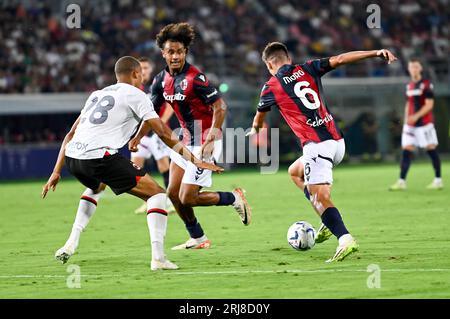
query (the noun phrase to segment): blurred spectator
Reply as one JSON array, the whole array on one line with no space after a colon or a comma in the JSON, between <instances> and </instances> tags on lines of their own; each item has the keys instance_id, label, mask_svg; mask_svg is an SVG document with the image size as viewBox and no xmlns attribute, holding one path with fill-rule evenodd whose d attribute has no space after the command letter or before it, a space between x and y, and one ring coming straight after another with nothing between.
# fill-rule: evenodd
<instances>
[{"instance_id":1,"label":"blurred spectator","mask_svg":"<svg viewBox=\"0 0 450 319\"><path fill-rule=\"evenodd\" d=\"M382 29L368 29L366 25L367 13L366 8L372 1L331 0L317 1L273 0L269 1L241 0L208 1L204 0L157 0L150 2L142 0L100 1L81 1L82 29L68 29L65 25L65 12L64 1L48 0L44 1L28 1L23 4L11 5L20 1L0 2L0 93L14 93L91 91L114 82L112 70L116 58L122 55L145 55L155 59L163 67L159 52L155 42L155 36L164 25L172 22L187 21L193 24L198 32L196 42L192 48L191 61L206 71L211 78L218 79L224 76L239 76L251 84L260 84L266 79L267 75L260 59L260 52L269 41L282 41L286 43L297 61L336 54L341 52L358 49L376 49L387 47L394 50L403 62L411 55L420 55L426 60L439 58L448 59L450 51L450 7L447 0L411 1L388 1L379 3L382 11ZM331 76L382 76L402 73L402 63L388 68L382 62L373 60L334 72Z\"/></svg>"}]
</instances>

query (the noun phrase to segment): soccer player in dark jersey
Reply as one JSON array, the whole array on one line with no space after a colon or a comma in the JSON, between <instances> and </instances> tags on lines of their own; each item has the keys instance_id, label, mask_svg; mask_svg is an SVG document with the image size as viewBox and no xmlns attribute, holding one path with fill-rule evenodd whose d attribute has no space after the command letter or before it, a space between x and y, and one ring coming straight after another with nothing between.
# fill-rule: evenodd
<instances>
[{"instance_id":1,"label":"soccer player in dark jersey","mask_svg":"<svg viewBox=\"0 0 450 319\"><path fill-rule=\"evenodd\" d=\"M402 135L402 153L400 169L400 177L398 181L390 187L390 190L406 190L406 178L411 162L415 147L427 149L426 150L432 162L435 173L435 177L431 184L426 187L429 189L443 189L443 184L441 174L441 165L439 156L436 150L438 143L437 135L434 125L433 113L434 99L433 86L430 80L422 78L422 64L418 59L414 58L408 62L408 69L411 79L406 88L406 94L407 100L405 108L405 118Z\"/></svg>"},{"instance_id":2,"label":"soccer player in dark jersey","mask_svg":"<svg viewBox=\"0 0 450 319\"><path fill-rule=\"evenodd\" d=\"M325 102L321 78L326 73L339 66L368 58L381 57L385 59L390 63L396 59L394 55L387 50L371 51L354 51L326 58L311 61L301 64L293 64L285 45L278 42L268 43L262 54L262 58L272 76L262 89L261 96L251 130L247 135L253 135L262 127L266 114L273 107L277 107L289 126L299 139L303 148L303 156L291 165L289 172L295 184L303 191L322 220L322 225L317 235L316 242L322 242L334 234L339 242L336 254L326 262L339 261L358 249L358 245L346 228L339 212L331 200L332 168L340 163L345 153L345 145L343 137L336 123Z\"/></svg>"},{"instance_id":3,"label":"soccer player in dark jersey","mask_svg":"<svg viewBox=\"0 0 450 319\"><path fill-rule=\"evenodd\" d=\"M144 136L141 140L138 146L138 151L134 153L131 153L131 161L143 169L146 160L151 158L153 155L158 169L163 178L166 190L168 186L169 176L169 169L170 161L169 163L170 148L160 139L158 135L151 132L148 136ZM145 93L149 92L149 86L154 68L154 64L148 57L141 57L137 59L140 63L142 70L142 83L141 88ZM155 110L163 122L163 123L167 124L173 114L173 110L168 103L164 103L160 108ZM134 211L137 214L142 214L147 212L146 202ZM167 211L170 212L176 211L169 199L167 201Z\"/></svg>"},{"instance_id":4,"label":"soccer player in dark jersey","mask_svg":"<svg viewBox=\"0 0 450 319\"><path fill-rule=\"evenodd\" d=\"M226 112L226 106L217 89L210 84L206 76L195 67L186 61L188 50L195 36L193 27L187 23L179 23L166 25L157 36L157 43L167 64L166 68L156 75L151 88L151 99L156 109L166 102L171 105L180 123L182 130L182 140L189 150L203 159L211 161L218 160L222 151L222 133L221 129ZM193 210L194 206L225 206L232 205L239 215L243 224L248 225L251 220L251 212L242 189L238 187L231 192L220 192L200 191L204 187L210 187L212 183L212 172L208 170L198 169L180 156L171 151L170 176L168 190L168 195L185 225L191 237L184 243L171 249L210 248L210 242L196 218Z\"/></svg>"}]
</instances>

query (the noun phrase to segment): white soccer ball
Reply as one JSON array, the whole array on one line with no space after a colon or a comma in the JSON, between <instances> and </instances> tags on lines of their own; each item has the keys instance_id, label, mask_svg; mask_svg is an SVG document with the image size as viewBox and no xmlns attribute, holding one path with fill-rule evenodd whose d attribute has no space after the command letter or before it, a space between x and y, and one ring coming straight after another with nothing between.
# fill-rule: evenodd
<instances>
[{"instance_id":1,"label":"white soccer ball","mask_svg":"<svg viewBox=\"0 0 450 319\"><path fill-rule=\"evenodd\" d=\"M287 235L287 240L290 246L297 250L307 250L312 248L315 244L316 232L312 225L305 221L298 221L291 226L288 230Z\"/></svg>"}]
</instances>

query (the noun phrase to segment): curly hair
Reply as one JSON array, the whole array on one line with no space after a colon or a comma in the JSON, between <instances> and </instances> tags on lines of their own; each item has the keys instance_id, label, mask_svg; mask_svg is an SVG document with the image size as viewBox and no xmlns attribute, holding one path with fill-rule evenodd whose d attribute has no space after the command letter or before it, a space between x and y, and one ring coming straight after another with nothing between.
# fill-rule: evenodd
<instances>
[{"instance_id":1,"label":"curly hair","mask_svg":"<svg viewBox=\"0 0 450 319\"><path fill-rule=\"evenodd\" d=\"M195 38L194 28L190 24L186 22L180 23L173 23L166 26L160 31L156 37L157 43L160 49L163 49L164 45L168 40L183 43L183 44L187 50Z\"/></svg>"}]
</instances>

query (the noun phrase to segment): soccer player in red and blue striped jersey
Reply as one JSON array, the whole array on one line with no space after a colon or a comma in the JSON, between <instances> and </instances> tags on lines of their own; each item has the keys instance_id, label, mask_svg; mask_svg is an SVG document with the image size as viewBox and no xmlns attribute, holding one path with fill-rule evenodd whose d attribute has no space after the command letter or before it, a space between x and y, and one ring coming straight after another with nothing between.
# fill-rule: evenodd
<instances>
[{"instance_id":1,"label":"soccer player in red and blue striped jersey","mask_svg":"<svg viewBox=\"0 0 450 319\"><path fill-rule=\"evenodd\" d=\"M222 133L221 129L226 113L226 104L218 91L209 81L206 75L186 60L189 47L195 36L194 28L186 22L166 25L157 36L157 42L167 66L166 68L156 75L151 88L151 99L156 110L164 103L170 104L173 109L182 129L181 139L188 149L208 161L218 161L222 151ZM169 184L167 192L178 214L184 222L190 237L185 243L175 246L172 250L209 248L211 244L195 215L193 207L200 206L232 206L240 217L243 225L249 225L251 221L251 209L247 202L243 189L238 187L231 192L223 192L201 191L203 187L210 187L212 183L212 171L199 169L174 152L171 152L171 157Z\"/></svg>"},{"instance_id":2,"label":"soccer player in red and blue striped jersey","mask_svg":"<svg viewBox=\"0 0 450 319\"><path fill-rule=\"evenodd\" d=\"M418 147L426 150L432 162L435 174L435 177L431 184L426 187L429 189L443 189L443 184L441 174L441 165L439 156L436 149L438 144L437 134L434 125L433 111L434 101L433 85L429 80L422 77L422 64L417 58L411 58L408 64L408 71L412 80L406 85L406 95L405 118L402 135L402 154L400 166L400 176L397 182L388 189L393 190L406 190L406 178L412 159L414 150Z\"/></svg>"},{"instance_id":3,"label":"soccer player in red and blue striped jersey","mask_svg":"<svg viewBox=\"0 0 450 319\"><path fill-rule=\"evenodd\" d=\"M395 56L387 50L361 51L350 52L327 58L314 60L301 64L293 64L285 45L278 42L268 43L261 56L272 76L265 84L262 89L260 101L253 123L252 129L248 135L256 133L263 125L266 114L273 108L277 107L287 123L299 139L303 148L303 156L291 165L289 172L296 185L303 190L315 210L321 218L323 224L319 230L316 242L321 242L329 238L333 234L337 237L339 244L335 254L329 261L339 261L358 249L358 245L345 226L338 210L331 200L332 168L340 163L345 153L345 145L343 136L325 102L321 80L323 75L339 66L368 58L381 57L385 59L390 63L396 60Z\"/></svg>"}]
</instances>

